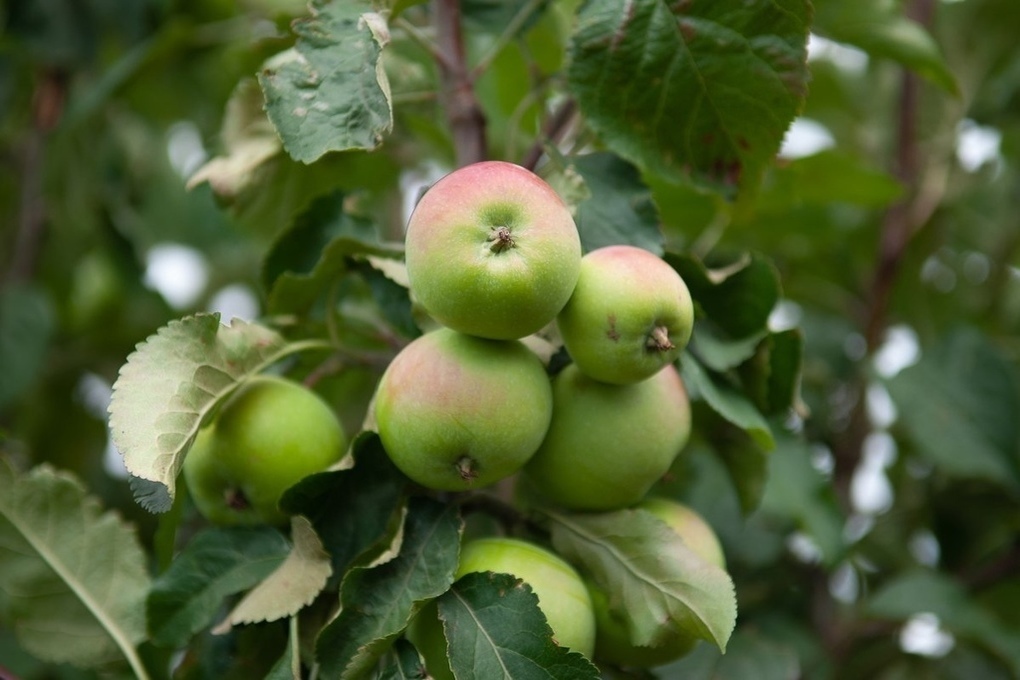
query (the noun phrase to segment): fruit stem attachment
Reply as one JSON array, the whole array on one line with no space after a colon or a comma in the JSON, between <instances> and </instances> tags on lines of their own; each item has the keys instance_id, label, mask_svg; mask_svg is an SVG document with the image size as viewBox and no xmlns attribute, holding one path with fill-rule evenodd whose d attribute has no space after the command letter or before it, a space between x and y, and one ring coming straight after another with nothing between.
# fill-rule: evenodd
<instances>
[{"instance_id":1,"label":"fruit stem attachment","mask_svg":"<svg viewBox=\"0 0 1020 680\"><path fill-rule=\"evenodd\" d=\"M231 509L239 511L247 510L250 506L250 503L244 494L240 489L230 488L225 491L225 499L227 504Z\"/></svg>"},{"instance_id":2,"label":"fruit stem attachment","mask_svg":"<svg viewBox=\"0 0 1020 680\"><path fill-rule=\"evenodd\" d=\"M657 326L652 330L647 339L646 346L649 350L664 352L674 349L675 345L670 341L667 328L663 326Z\"/></svg>"},{"instance_id":3,"label":"fruit stem attachment","mask_svg":"<svg viewBox=\"0 0 1020 680\"><path fill-rule=\"evenodd\" d=\"M492 230L487 240L491 243L490 250L495 253L499 253L516 246L516 243L512 236L509 227L501 226Z\"/></svg>"},{"instance_id":4,"label":"fruit stem attachment","mask_svg":"<svg viewBox=\"0 0 1020 680\"><path fill-rule=\"evenodd\" d=\"M466 482L470 482L477 478L477 472L475 460L469 456L465 455L459 458L455 464L457 470L461 478Z\"/></svg>"}]
</instances>

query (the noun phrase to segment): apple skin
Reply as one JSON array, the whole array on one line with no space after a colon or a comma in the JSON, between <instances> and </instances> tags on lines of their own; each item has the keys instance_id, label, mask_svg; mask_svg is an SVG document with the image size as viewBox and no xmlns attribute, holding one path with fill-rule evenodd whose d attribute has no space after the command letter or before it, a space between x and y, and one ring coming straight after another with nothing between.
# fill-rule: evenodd
<instances>
[{"instance_id":1,"label":"apple skin","mask_svg":"<svg viewBox=\"0 0 1020 680\"><path fill-rule=\"evenodd\" d=\"M676 271L656 255L637 247L620 245L600 248L584 256L575 290L556 320L568 353L583 372L595 379L614 384L629 384L648 378L677 359L693 332L694 308L688 288Z\"/></svg>"},{"instance_id":2,"label":"apple skin","mask_svg":"<svg viewBox=\"0 0 1020 680\"><path fill-rule=\"evenodd\" d=\"M574 510L608 511L636 504L666 472L689 438L691 423L689 399L676 367L668 366L646 380L628 385L613 385L597 381L583 374L576 364L570 364L553 379L553 419L541 447L524 468L527 483L542 497L559 506Z\"/></svg>"},{"instance_id":3,"label":"apple skin","mask_svg":"<svg viewBox=\"0 0 1020 680\"><path fill-rule=\"evenodd\" d=\"M550 382L541 361L518 340L486 340L442 328L415 339L396 356L386 370L377 389L374 409L376 424L383 446L395 465L417 483L435 490L463 491L487 486L519 470L539 447L553 414Z\"/></svg>"},{"instance_id":4,"label":"apple skin","mask_svg":"<svg viewBox=\"0 0 1020 680\"><path fill-rule=\"evenodd\" d=\"M587 581L596 619L596 656L600 661L617 666L639 668L649 668L669 663L686 655L695 647L699 640L697 636L671 631L666 639L654 646L641 647L631 643L626 622L617 614L610 611L608 597L600 588ZM664 522L679 535L693 552L706 561L721 568L725 568L725 558L719 541L714 531L700 515L686 505L668 499L651 497L646 499L635 507L649 512Z\"/></svg>"},{"instance_id":5,"label":"apple skin","mask_svg":"<svg viewBox=\"0 0 1020 680\"><path fill-rule=\"evenodd\" d=\"M573 567L557 555L542 547L523 540L503 537L490 537L468 541L463 545L456 579L473 572L509 573L529 584L539 600L539 607L545 615L557 644L590 658L594 648L596 631L591 599L585 583ZM442 624L438 617L438 608L434 600L422 610L409 627L407 634L425 660L428 671L437 680L453 680L453 674L449 667L446 642Z\"/></svg>"},{"instance_id":6,"label":"apple skin","mask_svg":"<svg viewBox=\"0 0 1020 680\"><path fill-rule=\"evenodd\" d=\"M578 277L582 250L576 226L566 205L545 181L517 164L487 160L457 169L434 184L415 207L407 225L405 252L410 288L423 308L441 324L464 333L491 339L517 339L532 334L551 323L570 297Z\"/></svg>"},{"instance_id":7,"label":"apple skin","mask_svg":"<svg viewBox=\"0 0 1020 680\"><path fill-rule=\"evenodd\" d=\"M200 431L184 462L183 473L192 498L200 513L213 523L225 525L282 524L289 517L277 508L282 492L306 476L326 469L342 457L347 449L347 436L330 406L314 392L293 381L273 376L258 376L249 380L227 399L213 423Z\"/></svg>"}]
</instances>

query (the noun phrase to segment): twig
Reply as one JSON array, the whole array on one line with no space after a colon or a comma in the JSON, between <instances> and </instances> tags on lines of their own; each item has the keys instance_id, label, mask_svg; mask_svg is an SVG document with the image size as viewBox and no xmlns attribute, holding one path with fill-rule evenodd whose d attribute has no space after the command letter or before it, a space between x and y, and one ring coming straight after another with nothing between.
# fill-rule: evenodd
<instances>
[{"instance_id":1,"label":"twig","mask_svg":"<svg viewBox=\"0 0 1020 680\"><path fill-rule=\"evenodd\" d=\"M442 96L446 113L452 132L458 166L464 166L487 159L487 151L485 131L486 123L484 114L476 98L468 72L461 23L461 10L459 0L435 0L433 4L439 52L444 56L437 58L442 84Z\"/></svg>"},{"instance_id":2,"label":"twig","mask_svg":"<svg viewBox=\"0 0 1020 680\"><path fill-rule=\"evenodd\" d=\"M577 111L576 102L571 98L567 98L546 123L540 136L535 141L521 161L521 165L533 171L544 153L545 144L557 145L573 121Z\"/></svg>"},{"instance_id":3,"label":"twig","mask_svg":"<svg viewBox=\"0 0 1020 680\"><path fill-rule=\"evenodd\" d=\"M402 16L398 16L393 23L402 30L417 44L428 52L437 62L441 68L452 68L452 64L448 59L448 55L441 50L438 45L416 26Z\"/></svg>"}]
</instances>

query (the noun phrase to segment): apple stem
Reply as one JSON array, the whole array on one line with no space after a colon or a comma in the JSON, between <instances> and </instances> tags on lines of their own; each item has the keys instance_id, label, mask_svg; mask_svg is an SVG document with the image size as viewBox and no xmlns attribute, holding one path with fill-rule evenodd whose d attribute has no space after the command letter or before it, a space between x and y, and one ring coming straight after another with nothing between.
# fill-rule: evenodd
<instances>
[{"instance_id":1,"label":"apple stem","mask_svg":"<svg viewBox=\"0 0 1020 680\"><path fill-rule=\"evenodd\" d=\"M675 348L674 344L670 341L667 328L663 326L657 326L650 333L645 346L650 350L664 352Z\"/></svg>"},{"instance_id":2,"label":"apple stem","mask_svg":"<svg viewBox=\"0 0 1020 680\"><path fill-rule=\"evenodd\" d=\"M499 253L516 246L516 243L512 236L509 228L504 226L494 228L487 240L493 243L490 246L491 251L495 253Z\"/></svg>"},{"instance_id":3,"label":"apple stem","mask_svg":"<svg viewBox=\"0 0 1020 680\"><path fill-rule=\"evenodd\" d=\"M477 478L476 462L470 456L464 455L458 459L455 465L460 476L465 481L470 482Z\"/></svg>"},{"instance_id":4,"label":"apple stem","mask_svg":"<svg viewBox=\"0 0 1020 680\"><path fill-rule=\"evenodd\" d=\"M240 489L231 488L226 490L224 494L228 507L239 511L248 509L251 506L248 500Z\"/></svg>"}]
</instances>

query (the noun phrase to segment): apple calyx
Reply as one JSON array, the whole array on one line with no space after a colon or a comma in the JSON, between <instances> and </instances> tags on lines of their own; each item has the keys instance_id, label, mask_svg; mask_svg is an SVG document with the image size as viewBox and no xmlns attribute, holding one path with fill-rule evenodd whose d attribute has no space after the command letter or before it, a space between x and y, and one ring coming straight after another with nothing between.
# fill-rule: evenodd
<instances>
[{"instance_id":1,"label":"apple calyx","mask_svg":"<svg viewBox=\"0 0 1020 680\"><path fill-rule=\"evenodd\" d=\"M456 461L455 466L461 478L465 481L469 482L477 478L478 474L476 461L469 456L463 455Z\"/></svg>"},{"instance_id":2,"label":"apple calyx","mask_svg":"<svg viewBox=\"0 0 1020 680\"><path fill-rule=\"evenodd\" d=\"M224 491L224 496L228 507L237 511L243 511L248 509L251 507L250 503L242 491L237 488L229 488Z\"/></svg>"},{"instance_id":3,"label":"apple calyx","mask_svg":"<svg viewBox=\"0 0 1020 680\"><path fill-rule=\"evenodd\" d=\"M490 250L495 253L500 253L508 249L516 246L516 242L513 238L510 229L504 225L493 229L487 240L491 243Z\"/></svg>"},{"instance_id":4,"label":"apple calyx","mask_svg":"<svg viewBox=\"0 0 1020 680\"><path fill-rule=\"evenodd\" d=\"M646 347L651 351L665 352L674 349L675 345L671 341L668 335L668 329L664 326L656 326L649 334L646 343Z\"/></svg>"}]
</instances>

